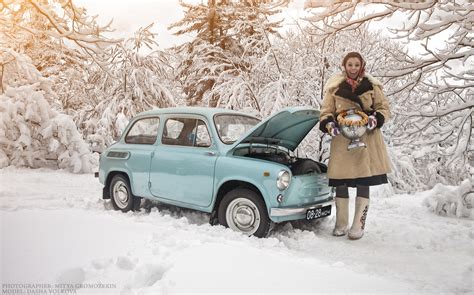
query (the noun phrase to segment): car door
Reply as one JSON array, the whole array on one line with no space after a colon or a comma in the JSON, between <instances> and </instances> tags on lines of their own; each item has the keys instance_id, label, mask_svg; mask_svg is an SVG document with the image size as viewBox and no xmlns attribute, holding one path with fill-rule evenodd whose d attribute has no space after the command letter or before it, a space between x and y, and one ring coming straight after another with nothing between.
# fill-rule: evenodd
<instances>
[{"instance_id":1,"label":"car door","mask_svg":"<svg viewBox=\"0 0 474 295\"><path fill-rule=\"evenodd\" d=\"M136 196L144 197L151 196L148 187L148 178L151 156L156 148L155 143L157 139L160 121L158 117L145 117L135 121L126 134L124 140L126 147L123 151L128 152L129 154L127 162L128 169L130 172L132 190Z\"/></svg>"},{"instance_id":2,"label":"car door","mask_svg":"<svg viewBox=\"0 0 474 295\"><path fill-rule=\"evenodd\" d=\"M217 149L213 146L208 126L204 118L200 117L185 115L177 115L173 116L169 116L163 124L163 131L161 139L161 143L157 146L151 161L150 170L150 191L153 196L178 202L202 207L206 207L210 205L213 194L215 164L217 159Z\"/></svg>"}]
</instances>

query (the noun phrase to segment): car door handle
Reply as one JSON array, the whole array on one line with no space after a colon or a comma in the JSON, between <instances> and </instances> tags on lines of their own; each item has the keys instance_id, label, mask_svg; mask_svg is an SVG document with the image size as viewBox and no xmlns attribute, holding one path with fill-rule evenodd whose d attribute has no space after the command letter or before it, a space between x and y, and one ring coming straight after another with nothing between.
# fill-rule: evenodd
<instances>
[{"instance_id":1,"label":"car door handle","mask_svg":"<svg viewBox=\"0 0 474 295\"><path fill-rule=\"evenodd\" d=\"M210 156L214 156L217 154L214 152L210 151L205 153L207 154L205 155Z\"/></svg>"}]
</instances>

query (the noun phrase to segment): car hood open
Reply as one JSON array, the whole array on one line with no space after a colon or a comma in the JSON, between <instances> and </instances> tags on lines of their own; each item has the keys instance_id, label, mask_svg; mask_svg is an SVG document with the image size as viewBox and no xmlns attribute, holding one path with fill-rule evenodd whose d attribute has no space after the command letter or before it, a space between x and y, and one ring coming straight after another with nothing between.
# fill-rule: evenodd
<instances>
[{"instance_id":1,"label":"car hood open","mask_svg":"<svg viewBox=\"0 0 474 295\"><path fill-rule=\"evenodd\" d=\"M314 108L302 107L292 107L283 110L277 113L256 125L232 145L229 150L231 150L241 144L250 143L275 144L287 148L293 152L303 139L319 121L320 112Z\"/></svg>"}]
</instances>

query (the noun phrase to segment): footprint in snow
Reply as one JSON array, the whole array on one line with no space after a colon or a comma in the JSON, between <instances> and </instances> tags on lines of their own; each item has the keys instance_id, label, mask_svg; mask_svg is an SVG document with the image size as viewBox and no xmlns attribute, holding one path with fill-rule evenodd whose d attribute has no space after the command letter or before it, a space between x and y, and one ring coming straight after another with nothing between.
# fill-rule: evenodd
<instances>
[{"instance_id":1,"label":"footprint in snow","mask_svg":"<svg viewBox=\"0 0 474 295\"><path fill-rule=\"evenodd\" d=\"M162 278L165 273L169 268L169 267L162 265L150 264L146 264L148 265L143 265L139 267L134 271L134 275L133 284L136 287L148 287L153 286L157 282L162 279Z\"/></svg>"},{"instance_id":2,"label":"footprint in snow","mask_svg":"<svg viewBox=\"0 0 474 295\"><path fill-rule=\"evenodd\" d=\"M125 270L131 270L135 267L135 263L129 258L124 256L121 256L117 258L116 264L118 268Z\"/></svg>"},{"instance_id":3,"label":"footprint in snow","mask_svg":"<svg viewBox=\"0 0 474 295\"><path fill-rule=\"evenodd\" d=\"M91 263L93 267L97 270L104 269L106 268L113 263L113 261L110 257L109 259L94 259Z\"/></svg>"}]
</instances>

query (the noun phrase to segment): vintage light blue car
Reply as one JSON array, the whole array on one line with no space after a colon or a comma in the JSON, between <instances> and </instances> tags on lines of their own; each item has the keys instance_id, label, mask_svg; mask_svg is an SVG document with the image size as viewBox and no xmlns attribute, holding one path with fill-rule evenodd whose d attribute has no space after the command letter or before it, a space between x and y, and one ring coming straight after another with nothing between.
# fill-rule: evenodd
<instances>
[{"instance_id":1,"label":"vintage light blue car","mask_svg":"<svg viewBox=\"0 0 474 295\"><path fill-rule=\"evenodd\" d=\"M309 220L329 216L334 200L326 178L326 166L309 159L295 157L294 151L303 139L319 120L319 110L302 107L285 109L263 121L242 112L213 108L184 107L159 109L141 113L131 120L118 141L101 153L99 179L103 186L103 199L110 199L115 209L125 212L138 208L142 197L165 203L210 213L212 224L220 224L248 235L263 237L267 235L273 223L303 219Z\"/></svg>"}]
</instances>

